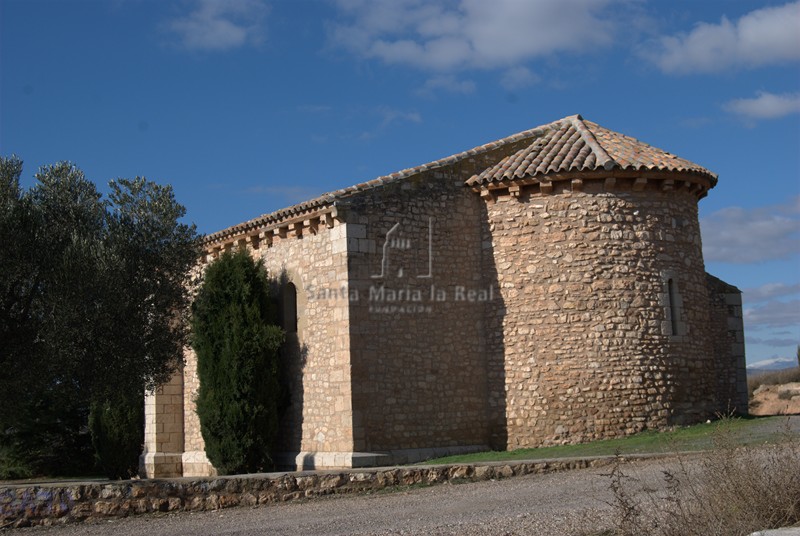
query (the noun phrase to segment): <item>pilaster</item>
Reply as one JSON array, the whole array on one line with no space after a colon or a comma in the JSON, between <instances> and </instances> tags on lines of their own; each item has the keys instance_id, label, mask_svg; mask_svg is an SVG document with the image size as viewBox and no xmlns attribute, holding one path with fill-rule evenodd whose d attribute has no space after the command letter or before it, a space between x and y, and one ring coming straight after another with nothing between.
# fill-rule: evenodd
<instances>
[{"instance_id":1,"label":"pilaster","mask_svg":"<svg viewBox=\"0 0 800 536\"><path fill-rule=\"evenodd\" d=\"M183 388L183 374L179 369L168 382L160 386L152 393L146 393L145 400L145 441L144 450L140 458L140 475L147 478L176 477L183 476L182 465L182 456L184 449Z\"/></svg>"}]
</instances>

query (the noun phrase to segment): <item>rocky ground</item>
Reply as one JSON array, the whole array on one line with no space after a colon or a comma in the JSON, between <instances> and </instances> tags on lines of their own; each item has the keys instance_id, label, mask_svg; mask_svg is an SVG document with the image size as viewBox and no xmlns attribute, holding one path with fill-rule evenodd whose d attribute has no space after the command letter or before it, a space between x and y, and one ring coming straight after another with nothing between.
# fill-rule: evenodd
<instances>
[{"instance_id":1,"label":"rocky ground","mask_svg":"<svg viewBox=\"0 0 800 536\"><path fill-rule=\"evenodd\" d=\"M800 415L800 383L789 383L778 385L762 385L755 390L749 404L749 410L752 415L762 416L773 415Z\"/></svg>"}]
</instances>

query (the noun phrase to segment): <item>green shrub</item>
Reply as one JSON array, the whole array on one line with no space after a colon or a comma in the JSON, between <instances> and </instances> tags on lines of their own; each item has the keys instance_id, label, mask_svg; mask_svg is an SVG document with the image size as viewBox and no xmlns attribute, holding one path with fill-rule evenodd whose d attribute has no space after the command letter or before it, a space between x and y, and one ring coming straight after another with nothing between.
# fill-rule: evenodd
<instances>
[{"instance_id":1,"label":"green shrub","mask_svg":"<svg viewBox=\"0 0 800 536\"><path fill-rule=\"evenodd\" d=\"M90 408L89 423L97 465L109 479L132 478L137 472L139 455L142 451L144 436L144 405L143 394L118 395L93 403Z\"/></svg>"},{"instance_id":2,"label":"green shrub","mask_svg":"<svg viewBox=\"0 0 800 536\"><path fill-rule=\"evenodd\" d=\"M229 474L264 471L272 467L271 453L277 433L280 394L278 353L284 337L283 330L277 326L276 304L272 297L267 273L260 261L256 263L245 251L225 254L209 267L192 307L192 344L197 356L200 386L196 403L207 456L220 474Z\"/></svg>"}]
</instances>

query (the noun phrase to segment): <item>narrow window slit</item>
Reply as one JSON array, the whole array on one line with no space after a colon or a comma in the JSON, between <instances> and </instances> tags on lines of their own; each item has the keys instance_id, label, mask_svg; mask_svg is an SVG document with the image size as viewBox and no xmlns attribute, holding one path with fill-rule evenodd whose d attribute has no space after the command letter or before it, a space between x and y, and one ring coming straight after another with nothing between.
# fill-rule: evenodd
<instances>
[{"instance_id":1,"label":"narrow window slit","mask_svg":"<svg viewBox=\"0 0 800 536\"><path fill-rule=\"evenodd\" d=\"M678 335L678 328L679 314L676 296L675 284L673 279L669 278L667 283L670 314L671 334L674 336Z\"/></svg>"}]
</instances>

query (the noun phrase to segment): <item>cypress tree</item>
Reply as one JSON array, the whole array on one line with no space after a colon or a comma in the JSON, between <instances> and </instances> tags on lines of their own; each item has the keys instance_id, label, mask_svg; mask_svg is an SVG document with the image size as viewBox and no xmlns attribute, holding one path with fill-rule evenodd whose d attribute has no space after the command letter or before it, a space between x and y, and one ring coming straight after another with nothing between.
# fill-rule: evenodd
<instances>
[{"instance_id":1,"label":"cypress tree","mask_svg":"<svg viewBox=\"0 0 800 536\"><path fill-rule=\"evenodd\" d=\"M256 262L244 251L225 254L208 268L192 307L192 345L196 353L200 385L196 404L207 456L221 475L263 471L272 467L271 454L277 433L280 392L279 377L279 349L284 337L283 330L277 326L277 308L270 291L269 279L261 261Z\"/></svg>"}]
</instances>

